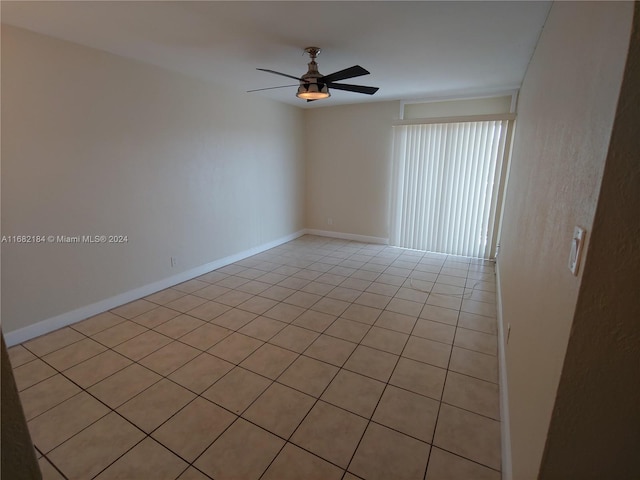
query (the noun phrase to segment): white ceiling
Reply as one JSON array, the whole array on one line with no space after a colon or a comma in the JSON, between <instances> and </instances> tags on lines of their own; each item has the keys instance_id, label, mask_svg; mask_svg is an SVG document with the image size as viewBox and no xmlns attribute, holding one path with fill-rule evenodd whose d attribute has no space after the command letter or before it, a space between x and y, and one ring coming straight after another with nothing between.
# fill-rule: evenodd
<instances>
[{"instance_id":1,"label":"white ceiling","mask_svg":"<svg viewBox=\"0 0 640 480\"><path fill-rule=\"evenodd\" d=\"M306 108L370 101L412 99L481 94L510 90L519 87L550 7L550 2L487 1L460 2L398 1L308 1L146 2L57 2L1 2L2 22L161 66L231 87L241 91L296 83L286 78L255 70L258 66L301 77L306 72L308 59L301 49L315 45L324 49L317 60L321 74L328 74L359 63L372 74L343 82L381 87L374 96L332 90L331 98L309 104L295 97L295 87L251 93Z\"/></svg>"}]
</instances>

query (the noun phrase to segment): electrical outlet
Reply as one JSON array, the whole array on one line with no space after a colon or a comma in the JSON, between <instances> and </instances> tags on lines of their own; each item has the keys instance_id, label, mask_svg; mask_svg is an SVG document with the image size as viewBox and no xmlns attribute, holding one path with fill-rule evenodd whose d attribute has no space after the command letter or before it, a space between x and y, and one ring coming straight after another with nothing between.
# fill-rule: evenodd
<instances>
[{"instance_id":1,"label":"electrical outlet","mask_svg":"<svg viewBox=\"0 0 640 480\"><path fill-rule=\"evenodd\" d=\"M177 258L172 256L171 258L170 256L170 263L172 268L175 268L177 265Z\"/></svg>"},{"instance_id":2,"label":"electrical outlet","mask_svg":"<svg viewBox=\"0 0 640 480\"><path fill-rule=\"evenodd\" d=\"M333 225L333 221L332 217L327 217L327 224L329 225Z\"/></svg>"}]
</instances>

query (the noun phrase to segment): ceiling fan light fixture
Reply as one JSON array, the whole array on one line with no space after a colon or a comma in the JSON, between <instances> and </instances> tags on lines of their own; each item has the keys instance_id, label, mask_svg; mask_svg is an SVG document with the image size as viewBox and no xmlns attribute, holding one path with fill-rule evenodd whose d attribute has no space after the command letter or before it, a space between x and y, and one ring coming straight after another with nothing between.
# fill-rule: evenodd
<instances>
[{"instance_id":1,"label":"ceiling fan light fixture","mask_svg":"<svg viewBox=\"0 0 640 480\"><path fill-rule=\"evenodd\" d=\"M322 88L319 88L319 84L315 83L301 83L296 94L297 97L302 99L309 100L315 100L324 99L330 97L330 93L326 84L322 84Z\"/></svg>"}]
</instances>

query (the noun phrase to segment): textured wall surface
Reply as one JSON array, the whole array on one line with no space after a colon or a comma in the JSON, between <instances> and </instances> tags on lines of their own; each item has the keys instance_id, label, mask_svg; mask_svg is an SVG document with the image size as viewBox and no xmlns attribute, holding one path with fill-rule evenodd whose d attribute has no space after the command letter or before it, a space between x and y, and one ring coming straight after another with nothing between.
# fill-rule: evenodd
<instances>
[{"instance_id":1,"label":"textured wall surface","mask_svg":"<svg viewBox=\"0 0 640 480\"><path fill-rule=\"evenodd\" d=\"M574 320L540 474L541 479L597 478L618 479L640 478L640 138L638 131L640 120L640 5L636 3L632 37L597 208Z\"/></svg>"},{"instance_id":2,"label":"textured wall surface","mask_svg":"<svg viewBox=\"0 0 640 480\"><path fill-rule=\"evenodd\" d=\"M276 240L305 228L303 113L297 108L219 87L150 65L5 25L2 32L2 235L121 235L129 237L125 244L2 244L2 320L5 333L155 282L208 263ZM177 267L171 268L171 256L177 259Z\"/></svg>"},{"instance_id":3,"label":"textured wall surface","mask_svg":"<svg viewBox=\"0 0 640 480\"><path fill-rule=\"evenodd\" d=\"M554 2L521 88L511 168L507 189L498 265L504 323L511 326L509 341L505 348L510 419L513 478L517 480L532 480L538 475L575 312L583 270L574 277L567 267L574 226L586 228L588 249L628 47L634 5L628 2ZM589 262L590 250L582 262Z\"/></svg>"}]
</instances>

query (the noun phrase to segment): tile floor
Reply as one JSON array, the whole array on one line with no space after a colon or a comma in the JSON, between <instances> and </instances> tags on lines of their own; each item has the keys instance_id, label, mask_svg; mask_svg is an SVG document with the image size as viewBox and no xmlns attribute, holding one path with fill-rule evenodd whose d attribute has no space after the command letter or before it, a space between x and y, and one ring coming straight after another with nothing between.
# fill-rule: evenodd
<instances>
[{"instance_id":1,"label":"tile floor","mask_svg":"<svg viewBox=\"0 0 640 480\"><path fill-rule=\"evenodd\" d=\"M216 480L355 479L500 479L500 437L494 268L490 262L306 235L284 245L9 349L15 376L45 479L212 479Z\"/></svg>"}]
</instances>

